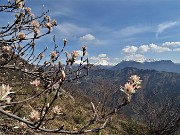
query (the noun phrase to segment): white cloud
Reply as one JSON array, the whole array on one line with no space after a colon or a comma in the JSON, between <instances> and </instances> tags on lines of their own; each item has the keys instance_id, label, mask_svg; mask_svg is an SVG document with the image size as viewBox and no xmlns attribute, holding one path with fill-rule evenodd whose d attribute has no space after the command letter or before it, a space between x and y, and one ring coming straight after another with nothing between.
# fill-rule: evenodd
<instances>
[{"instance_id":1,"label":"white cloud","mask_svg":"<svg viewBox=\"0 0 180 135\"><path fill-rule=\"evenodd\" d=\"M159 46L155 44L154 45L153 43L149 45L151 51L153 52L160 53L169 51L173 51L171 49L167 47Z\"/></svg>"},{"instance_id":2,"label":"white cloud","mask_svg":"<svg viewBox=\"0 0 180 135\"><path fill-rule=\"evenodd\" d=\"M81 42L82 41L83 41L87 42L90 41L95 40L95 36L94 36L91 34L87 34L79 38Z\"/></svg>"},{"instance_id":3,"label":"white cloud","mask_svg":"<svg viewBox=\"0 0 180 135\"><path fill-rule=\"evenodd\" d=\"M121 50L125 53L133 53L137 52L138 48L139 47L133 46L127 46Z\"/></svg>"},{"instance_id":4,"label":"white cloud","mask_svg":"<svg viewBox=\"0 0 180 135\"><path fill-rule=\"evenodd\" d=\"M99 39L93 35L91 34L87 34L83 36L78 39L83 43L88 44L88 42L92 45L104 45L108 43L108 41L106 40Z\"/></svg>"},{"instance_id":5,"label":"white cloud","mask_svg":"<svg viewBox=\"0 0 180 135\"><path fill-rule=\"evenodd\" d=\"M179 52L180 50L180 48L177 48L173 49L173 51Z\"/></svg>"},{"instance_id":6,"label":"white cloud","mask_svg":"<svg viewBox=\"0 0 180 135\"><path fill-rule=\"evenodd\" d=\"M162 23L157 26L156 36L157 38L159 34L165 31L165 30L173 27L178 25L180 24L176 21L170 21L172 22L168 22Z\"/></svg>"},{"instance_id":7,"label":"white cloud","mask_svg":"<svg viewBox=\"0 0 180 135\"><path fill-rule=\"evenodd\" d=\"M151 43L153 44L146 45L142 45L138 47L134 46L127 46L121 50L124 52L124 53L129 55L130 54L140 53L140 54L148 52L162 53L163 52L171 51L173 50L165 46L159 46L155 44Z\"/></svg>"},{"instance_id":8,"label":"white cloud","mask_svg":"<svg viewBox=\"0 0 180 135\"><path fill-rule=\"evenodd\" d=\"M162 44L162 46L173 47L175 47L180 46L180 42L166 42Z\"/></svg>"},{"instance_id":9,"label":"white cloud","mask_svg":"<svg viewBox=\"0 0 180 135\"><path fill-rule=\"evenodd\" d=\"M99 54L98 57L102 58L108 56L105 54Z\"/></svg>"},{"instance_id":10,"label":"white cloud","mask_svg":"<svg viewBox=\"0 0 180 135\"><path fill-rule=\"evenodd\" d=\"M139 52L142 53L148 52L150 48L149 45L141 45L138 49Z\"/></svg>"}]
</instances>

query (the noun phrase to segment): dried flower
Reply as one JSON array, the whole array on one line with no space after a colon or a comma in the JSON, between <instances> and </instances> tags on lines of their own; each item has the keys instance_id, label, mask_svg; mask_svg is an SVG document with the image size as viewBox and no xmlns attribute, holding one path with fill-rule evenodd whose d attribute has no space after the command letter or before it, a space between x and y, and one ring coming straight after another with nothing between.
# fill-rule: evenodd
<instances>
[{"instance_id":1,"label":"dried flower","mask_svg":"<svg viewBox=\"0 0 180 135\"><path fill-rule=\"evenodd\" d=\"M140 77L136 75L131 75L130 80L128 80L128 81L124 86L124 87L121 86L120 90L124 92L124 93L128 95L129 99L131 95L131 94L136 92L137 89L141 88L140 83L141 85L142 80L140 80Z\"/></svg>"},{"instance_id":2,"label":"dried flower","mask_svg":"<svg viewBox=\"0 0 180 135\"><path fill-rule=\"evenodd\" d=\"M45 60L44 65L47 65L49 63L46 61Z\"/></svg>"},{"instance_id":3,"label":"dried flower","mask_svg":"<svg viewBox=\"0 0 180 135\"><path fill-rule=\"evenodd\" d=\"M23 32L19 32L18 35L18 37L20 40L25 39L25 34Z\"/></svg>"},{"instance_id":4,"label":"dried flower","mask_svg":"<svg viewBox=\"0 0 180 135\"><path fill-rule=\"evenodd\" d=\"M41 52L39 55L39 57L41 60L44 56L45 55Z\"/></svg>"},{"instance_id":5,"label":"dried flower","mask_svg":"<svg viewBox=\"0 0 180 135\"><path fill-rule=\"evenodd\" d=\"M61 81L64 81L65 79L65 75L66 77L64 70L61 70Z\"/></svg>"},{"instance_id":6,"label":"dried flower","mask_svg":"<svg viewBox=\"0 0 180 135\"><path fill-rule=\"evenodd\" d=\"M11 52L12 47L10 46L4 46L3 45L2 50L7 53Z\"/></svg>"},{"instance_id":7,"label":"dried flower","mask_svg":"<svg viewBox=\"0 0 180 135\"><path fill-rule=\"evenodd\" d=\"M72 55L73 58L77 58L78 56L78 52L76 51L72 51L71 55Z\"/></svg>"},{"instance_id":8,"label":"dried flower","mask_svg":"<svg viewBox=\"0 0 180 135\"><path fill-rule=\"evenodd\" d=\"M50 29L48 30L51 31L52 31L52 25L49 21L47 24L46 22L46 28Z\"/></svg>"},{"instance_id":9,"label":"dried flower","mask_svg":"<svg viewBox=\"0 0 180 135\"><path fill-rule=\"evenodd\" d=\"M30 118L29 119L34 122L40 119L40 113L38 111L34 110L32 110L31 114L29 116Z\"/></svg>"},{"instance_id":10,"label":"dried flower","mask_svg":"<svg viewBox=\"0 0 180 135\"><path fill-rule=\"evenodd\" d=\"M142 88L141 87L140 85L134 85L135 90L138 89Z\"/></svg>"},{"instance_id":11,"label":"dried flower","mask_svg":"<svg viewBox=\"0 0 180 135\"><path fill-rule=\"evenodd\" d=\"M31 10L31 8L27 7L25 7L24 10L25 10L25 14L30 14Z\"/></svg>"},{"instance_id":12,"label":"dried flower","mask_svg":"<svg viewBox=\"0 0 180 135\"><path fill-rule=\"evenodd\" d=\"M17 8L22 8L24 4L24 0L14 0L15 2L16 9Z\"/></svg>"},{"instance_id":13,"label":"dried flower","mask_svg":"<svg viewBox=\"0 0 180 135\"><path fill-rule=\"evenodd\" d=\"M20 122L19 125L20 128L27 128L28 127L24 122ZM23 119L25 119L24 117Z\"/></svg>"},{"instance_id":14,"label":"dried flower","mask_svg":"<svg viewBox=\"0 0 180 135\"><path fill-rule=\"evenodd\" d=\"M11 99L8 95L10 94L15 92L11 92L9 91L13 88L8 86L10 85L4 85L3 83L1 87L0 85L0 100L2 101L6 100L9 104Z\"/></svg>"},{"instance_id":15,"label":"dried flower","mask_svg":"<svg viewBox=\"0 0 180 135\"><path fill-rule=\"evenodd\" d=\"M129 81L136 84L141 84L142 80L140 80L140 77L136 75L131 75L130 80Z\"/></svg>"},{"instance_id":16,"label":"dried flower","mask_svg":"<svg viewBox=\"0 0 180 135\"><path fill-rule=\"evenodd\" d=\"M74 63L77 58L78 56L79 55L77 51L72 51L71 56L72 56L72 60Z\"/></svg>"},{"instance_id":17,"label":"dried flower","mask_svg":"<svg viewBox=\"0 0 180 135\"><path fill-rule=\"evenodd\" d=\"M18 66L22 68L24 65L24 63L23 62L19 62L18 65Z\"/></svg>"},{"instance_id":18,"label":"dried flower","mask_svg":"<svg viewBox=\"0 0 180 135\"><path fill-rule=\"evenodd\" d=\"M51 22L52 26L57 26L57 22L58 21L54 20Z\"/></svg>"},{"instance_id":19,"label":"dried flower","mask_svg":"<svg viewBox=\"0 0 180 135\"><path fill-rule=\"evenodd\" d=\"M38 36L40 32L39 28L35 27L34 27L33 31L34 29L34 37L37 37Z\"/></svg>"},{"instance_id":20,"label":"dried flower","mask_svg":"<svg viewBox=\"0 0 180 135\"><path fill-rule=\"evenodd\" d=\"M40 80L35 79L34 81L30 82L30 84L36 86L37 88L40 84Z\"/></svg>"},{"instance_id":21,"label":"dried flower","mask_svg":"<svg viewBox=\"0 0 180 135\"><path fill-rule=\"evenodd\" d=\"M34 26L32 27L39 27L39 22L36 20L35 20L30 23Z\"/></svg>"},{"instance_id":22,"label":"dried flower","mask_svg":"<svg viewBox=\"0 0 180 135\"><path fill-rule=\"evenodd\" d=\"M56 57L57 55L58 54L54 51L53 50L50 54L52 59Z\"/></svg>"},{"instance_id":23,"label":"dried flower","mask_svg":"<svg viewBox=\"0 0 180 135\"><path fill-rule=\"evenodd\" d=\"M127 94L135 93L135 91L133 85L128 82L124 85L124 92Z\"/></svg>"},{"instance_id":24,"label":"dried flower","mask_svg":"<svg viewBox=\"0 0 180 135\"><path fill-rule=\"evenodd\" d=\"M65 47L68 41L65 37L63 40L64 44Z\"/></svg>"},{"instance_id":25,"label":"dried flower","mask_svg":"<svg viewBox=\"0 0 180 135\"><path fill-rule=\"evenodd\" d=\"M54 106L56 107L52 107L54 108L52 109L55 115L56 114L63 114L61 113L62 109L62 108L58 106Z\"/></svg>"}]
</instances>

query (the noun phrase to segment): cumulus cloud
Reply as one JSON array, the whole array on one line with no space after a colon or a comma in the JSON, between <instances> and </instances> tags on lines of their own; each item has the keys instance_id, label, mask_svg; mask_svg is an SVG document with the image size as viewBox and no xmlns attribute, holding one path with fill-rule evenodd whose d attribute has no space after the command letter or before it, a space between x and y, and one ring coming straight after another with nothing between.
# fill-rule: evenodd
<instances>
[{"instance_id":1,"label":"cumulus cloud","mask_svg":"<svg viewBox=\"0 0 180 135\"><path fill-rule=\"evenodd\" d=\"M166 42L162 44L162 46L173 47L175 47L180 46L180 42Z\"/></svg>"},{"instance_id":2,"label":"cumulus cloud","mask_svg":"<svg viewBox=\"0 0 180 135\"><path fill-rule=\"evenodd\" d=\"M126 47L122 49L122 51L124 54L124 59L133 60L143 60L147 59L145 54L148 53L156 53L173 52L180 52L180 42L165 42L160 45L154 44L155 43L145 45L135 46L134 45L130 46L126 46Z\"/></svg>"},{"instance_id":3,"label":"cumulus cloud","mask_svg":"<svg viewBox=\"0 0 180 135\"><path fill-rule=\"evenodd\" d=\"M180 24L176 21L170 21L172 22L168 22L162 23L157 26L156 36L157 38L159 34L165 31L165 30L173 27L178 25Z\"/></svg>"},{"instance_id":4,"label":"cumulus cloud","mask_svg":"<svg viewBox=\"0 0 180 135\"><path fill-rule=\"evenodd\" d=\"M133 53L137 52L138 48L139 47L133 46L127 46L121 50L125 53Z\"/></svg>"},{"instance_id":5,"label":"cumulus cloud","mask_svg":"<svg viewBox=\"0 0 180 135\"><path fill-rule=\"evenodd\" d=\"M160 53L170 51L172 51L170 48L156 45L157 44L150 44L149 46L151 51L154 52Z\"/></svg>"},{"instance_id":6,"label":"cumulus cloud","mask_svg":"<svg viewBox=\"0 0 180 135\"><path fill-rule=\"evenodd\" d=\"M163 52L171 51L173 50L165 46L159 46L155 44L151 43L153 44L146 45L142 45L138 47L134 46L127 46L121 50L126 54L131 54L140 53L140 54L148 52L162 53Z\"/></svg>"},{"instance_id":7,"label":"cumulus cloud","mask_svg":"<svg viewBox=\"0 0 180 135\"><path fill-rule=\"evenodd\" d=\"M148 52L150 49L149 45L141 45L138 49L139 52L142 53Z\"/></svg>"},{"instance_id":8,"label":"cumulus cloud","mask_svg":"<svg viewBox=\"0 0 180 135\"><path fill-rule=\"evenodd\" d=\"M90 41L95 40L95 36L94 36L91 34L87 34L79 38L81 42L82 41L83 41L87 42Z\"/></svg>"}]
</instances>

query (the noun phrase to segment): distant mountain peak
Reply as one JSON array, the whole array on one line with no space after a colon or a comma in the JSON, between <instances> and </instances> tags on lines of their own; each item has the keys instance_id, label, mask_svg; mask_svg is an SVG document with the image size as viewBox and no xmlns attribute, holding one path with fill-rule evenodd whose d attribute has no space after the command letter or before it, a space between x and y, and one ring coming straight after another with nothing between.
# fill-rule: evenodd
<instances>
[{"instance_id":1,"label":"distant mountain peak","mask_svg":"<svg viewBox=\"0 0 180 135\"><path fill-rule=\"evenodd\" d=\"M99 66L115 66L117 64L115 63L110 63L106 60L102 60L100 61L99 61L95 63L94 64L94 65Z\"/></svg>"},{"instance_id":2,"label":"distant mountain peak","mask_svg":"<svg viewBox=\"0 0 180 135\"><path fill-rule=\"evenodd\" d=\"M152 59L142 59L138 60L125 60L121 62L115 66L110 69L114 70L118 70L128 67L133 67L139 69L147 69L161 71L171 72L180 73L180 64L173 63L171 60L161 60L157 61Z\"/></svg>"},{"instance_id":3,"label":"distant mountain peak","mask_svg":"<svg viewBox=\"0 0 180 135\"><path fill-rule=\"evenodd\" d=\"M135 59L137 60L130 59L126 59L122 61L132 61L141 63L148 62L153 62L158 61L154 59L142 58L140 59Z\"/></svg>"},{"instance_id":4,"label":"distant mountain peak","mask_svg":"<svg viewBox=\"0 0 180 135\"><path fill-rule=\"evenodd\" d=\"M106 66L110 64L105 60L102 60L97 62L93 65L101 65Z\"/></svg>"}]
</instances>

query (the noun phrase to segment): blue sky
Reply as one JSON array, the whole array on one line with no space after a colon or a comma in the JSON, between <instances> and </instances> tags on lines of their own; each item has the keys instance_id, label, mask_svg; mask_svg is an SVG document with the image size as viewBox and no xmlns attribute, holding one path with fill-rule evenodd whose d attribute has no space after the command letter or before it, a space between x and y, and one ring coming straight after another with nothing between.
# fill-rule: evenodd
<instances>
[{"instance_id":1,"label":"blue sky","mask_svg":"<svg viewBox=\"0 0 180 135\"><path fill-rule=\"evenodd\" d=\"M76 50L80 50L82 45L86 45L88 48L88 56L92 63L115 64L125 59L136 59L149 58L157 60L172 60L173 62L180 63L180 0L27 0L27 6L31 7L33 12L38 15L44 10L45 11L49 8L51 18L57 20L58 26L54 28L52 34L47 36L47 37L38 41L39 47L36 49L42 49L42 44L51 48L53 34L55 34L57 38L57 42L61 43L63 38L67 38L68 42L67 51ZM44 9L42 9L42 5L44 5Z\"/></svg>"}]
</instances>

